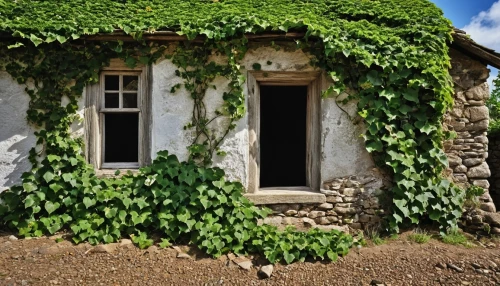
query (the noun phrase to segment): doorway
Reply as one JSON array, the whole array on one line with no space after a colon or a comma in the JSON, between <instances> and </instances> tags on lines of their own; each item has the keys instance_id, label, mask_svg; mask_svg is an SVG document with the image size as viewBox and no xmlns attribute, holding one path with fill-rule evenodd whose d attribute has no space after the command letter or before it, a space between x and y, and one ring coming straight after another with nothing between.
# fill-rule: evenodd
<instances>
[{"instance_id":1,"label":"doorway","mask_svg":"<svg viewBox=\"0 0 500 286\"><path fill-rule=\"evenodd\" d=\"M303 186L307 186L306 173L307 135L307 98L308 90L307 86L272 86L262 85L260 88L260 187L282 187Z\"/></svg>"}]
</instances>

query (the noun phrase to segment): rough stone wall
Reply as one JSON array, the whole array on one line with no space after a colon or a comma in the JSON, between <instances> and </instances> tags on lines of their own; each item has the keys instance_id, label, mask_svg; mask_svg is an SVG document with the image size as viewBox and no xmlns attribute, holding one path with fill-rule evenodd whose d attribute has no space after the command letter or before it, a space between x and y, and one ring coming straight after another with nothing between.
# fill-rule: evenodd
<instances>
[{"instance_id":1,"label":"rough stone wall","mask_svg":"<svg viewBox=\"0 0 500 286\"><path fill-rule=\"evenodd\" d=\"M490 169L486 161L488 157L488 145L487 130L489 122L489 112L484 102L489 98L489 89L486 81L489 75L486 65L454 49L450 49L452 67L450 71L454 84L455 91L454 106L445 117L444 124L445 129L455 131L457 135L455 139L446 141L444 146L449 162L449 173L457 184L465 186L469 184L484 188L486 192L480 199L480 208L486 211L495 212L496 210L489 192L490 185L487 179L491 174Z\"/></svg>"},{"instance_id":2,"label":"rough stone wall","mask_svg":"<svg viewBox=\"0 0 500 286\"><path fill-rule=\"evenodd\" d=\"M490 166L491 173L491 177L489 179L490 187L489 191L491 196L497 207L500 202L500 134L496 134L489 137L489 145L488 143L489 155L486 163Z\"/></svg>"},{"instance_id":3,"label":"rough stone wall","mask_svg":"<svg viewBox=\"0 0 500 286\"><path fill-rule=\"evenodd\" d=\"M284 227L288 225L293 225L298 229L303 229L313 227L319 228L325 230L335 229L347 232L351 229L364 229L370 225L375 225L380 222L382 217L386 214L387 210L384 210L382 201L386 198L384 190L389 187L388 181L382 176L376 172L372 174L363 176L352 176L334 179L325 183L321 191L326 197L326 203L320 204L278 204L266 206L273 210L273 214L264 219L263 223L274 225L280 227Z\"/></svg>"}]
</instances>

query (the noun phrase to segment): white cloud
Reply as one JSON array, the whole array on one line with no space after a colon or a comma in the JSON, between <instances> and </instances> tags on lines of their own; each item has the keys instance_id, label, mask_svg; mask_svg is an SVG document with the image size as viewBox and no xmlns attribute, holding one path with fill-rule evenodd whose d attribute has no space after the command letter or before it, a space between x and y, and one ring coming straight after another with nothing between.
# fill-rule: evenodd
<instances>
[{"instance_id":1,"label":"white cloud","mask_svg":"<svg viewBox=\"0 0 500 286\"><path fill-rule=\"evenodd\" d=\"M466 31L470 35L473 40L482 45L500 52L500 0L492 4L492 6L486 11L482 11L471 19L471 22L461 29ZM498 74L498 70L491 67L490 68L492 71L488 80L490 86L490 90L493 88L492 83L493 78Z\"/></svg>"},{"instance_id":2,"label":"white cloud","mask_svg":"<svg viewBox=\"0 0 500 286\"><path fill-rule=\"evenodd\" d=\"M496 50L496 51L500 51L500 0L493 4L489 10L480 12L480 13L472 18L470 23L463 28L474 40L480 44Z\"/></svg>"}]
</instances>

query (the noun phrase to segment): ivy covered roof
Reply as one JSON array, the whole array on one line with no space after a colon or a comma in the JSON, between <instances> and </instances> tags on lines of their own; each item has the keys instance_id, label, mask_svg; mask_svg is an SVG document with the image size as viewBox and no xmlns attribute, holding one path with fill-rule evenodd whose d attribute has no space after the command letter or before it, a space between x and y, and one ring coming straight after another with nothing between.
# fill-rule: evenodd
<instances>
[{"instance_id":1,"label":"ivy covered roof","mask_svg":"<svg viewBox=\"0 0 500 286\"><path fill-rule=\"evenodd\" d=\"M173 30L191 37L202 33L210 37L226 37L242 31L252 33L268 30L282 31L307 26L319 34L327 34L345 41L351 38L360 39L369 39L378 43L385 42L413 41L413 39L429 37L433 34L445 38L451 25L442 17L442 11L429 1L425 0L267 0L140 0L98 0L94 1L80 0L8 0L0 2L0 31L16 36L30 38L35 44L54 41L64 41L87 35L112 32L116 29L122 29L127 33L161 30Z\"/></svg>"}]
</instances>

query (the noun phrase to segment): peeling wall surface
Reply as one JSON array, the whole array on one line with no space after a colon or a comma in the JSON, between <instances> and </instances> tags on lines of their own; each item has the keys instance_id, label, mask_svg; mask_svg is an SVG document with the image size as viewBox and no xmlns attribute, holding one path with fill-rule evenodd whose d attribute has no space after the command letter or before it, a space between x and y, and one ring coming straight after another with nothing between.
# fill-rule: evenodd
<instances>
[{"instance_id":1,"label":"peeling wall surface","mask_svg":"<svg viewBox=\"0 0 500 286\"><path fill-rule=\"evenodd\" d=\"M28 108L29 98L24 85L19 85L7 72L0 72L0 192L16 184L20 183L20 178L23 172L30 170L31 165L28 159L29 151L35 144L36 140L34 134L34 129L28 125L26 118L26 112Z\"/></svg>"}]
</instances>

